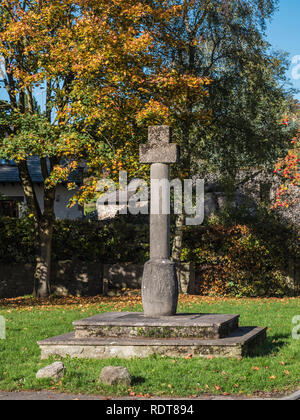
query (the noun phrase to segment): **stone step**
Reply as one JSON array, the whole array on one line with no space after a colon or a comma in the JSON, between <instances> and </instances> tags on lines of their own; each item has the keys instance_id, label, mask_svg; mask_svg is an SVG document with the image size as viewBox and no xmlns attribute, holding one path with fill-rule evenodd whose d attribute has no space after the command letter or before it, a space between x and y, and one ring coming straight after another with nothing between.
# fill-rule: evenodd
<instances>
[{"instance_id":1,"label":"stone step","mask_svg":"<svg viewBox=\"0 0 300 420\"><path fill-rule=\"evenodd\" d=\"M74 322L75 334L75 338L87 338L91 337L108 338L151 338L155 339L172 338L181 338L214 339L225 338L232 332L238 328L239 315L209 314L178 314L173 316L156 318L147 317L142 313L137 313L123 312L121 313L104 313L89 318Z\"/></svg>"},{"instance_id":2,"label":"stone step","mask_svg":"<svg viewBox=\"0 0 300 420\"><path fill-rule=\"evenodd\" d=\"M226 338L206 340L179 338L166 338L162 339L146 338L102 338L96 337L80 338L76 338L74 332L42 341L38 343L41 349L42 355L42 359L46 359L51 356L78 358L105 359L114 357L123 358L131 358L135 357L144 358L155 354L160 356L177 357L209 357L211 356L229 358L238 358L251 354L256 347L261 345L265 341L266 335L266 328L252 327L240 327L232 333Z\"/></svg>"}]
</instances>

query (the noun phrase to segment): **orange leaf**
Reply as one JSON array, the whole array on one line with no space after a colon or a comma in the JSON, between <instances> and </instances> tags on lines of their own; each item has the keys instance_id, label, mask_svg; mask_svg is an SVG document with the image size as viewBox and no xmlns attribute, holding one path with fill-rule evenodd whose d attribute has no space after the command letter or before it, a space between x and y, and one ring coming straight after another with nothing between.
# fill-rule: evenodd
<instances>
[{"instance_id":1,"label":"orange leaf","mask_svg":"<svg viewBox=\"0 0 300 420\"><path fill-rule=\"evenodd\" d=\"M193 355L191 354L189 354L185 356L185 359L192 359Z\"/></svg>"}]
</instances>

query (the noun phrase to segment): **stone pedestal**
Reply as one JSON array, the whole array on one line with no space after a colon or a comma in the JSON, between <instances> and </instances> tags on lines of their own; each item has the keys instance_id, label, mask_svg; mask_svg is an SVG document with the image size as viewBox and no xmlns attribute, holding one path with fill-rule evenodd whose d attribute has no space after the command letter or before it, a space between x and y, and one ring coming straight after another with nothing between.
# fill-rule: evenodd
<instances>
[{"instance_id":1,"label":"stone pedestal","mask_svg":"<svg viewBox=\"0 0 300 420\"><path fill-rule=\"evenodd\" d=\"M75 328L74 332L42 341L38 343L41 349L43 359L54 356L64 357L104 359L113 357L124 358L130 358L137 357L142 358L154 355L173 357L208 357L239 358L254 353L258 347L264 343L266 335L266 328L252 327L238 327L239 315L205 314L179 314L174 316L154 317L148 317L141 313L125 313L108 313L81 320L73 323Z\"/></svg>"},{"instance_id":2,"label":"stone pedestal","mask_svg":"<svg viewBox=\"0 0 300 420\"><path fill-rule=\"evenodd\" d=\"M154 317L168 316L176 314L178 299L178 286L176 264L167 260L150 260L145 264L144 269L142 285L142 297L144 310L145 314L150 314Z\"/></svg>"},{"instance_id":3,"label":"stone pedestal","mask_svg":"<svg viewBox=\"0 0 300 420\"><path fill-rule=\"evenodd\" d=\"M170 127L165 126L149 127L149 143L140 147L140 162L151 164L151 171L150 175L151 183L150 229L150 260L145 264L142 285L142 292L143 306L145 315L155 317L175 315L177 310L178 292L178 282L175 264L170 261L170 209L169 164L178 162L179 158L179 149L177 145L171 143L171 131Z\"/></svg>"},{"instance_id":4,"label":"stone pedestal","mask_svg":"<svg viewBox=\"0 0 300 420\"><path fill-rule=\"evenodd\" d=\"M43 359L52 356L86 358L112 358L147 357L154 354L173 357L197 356L202 357L240 357L248 354L264 342L266 335L266 328L238 326L239 315L201 314L186 314L176 315L178 295L178 284L175 264L170 261L170 212L168 198L169 164L178 162L179 156L178 145L170 143L171 137L170 126L149 127L149 142L140 148L140 157L141 163L151 163L151 205L150 228L150 260L145 264L142 285L142 293L144 313L114 313L102 314L74 323L75 332L39 342ZM157 180L160 184L159 190L153 193L153 187Z\"/></svg>"}]
</instances>

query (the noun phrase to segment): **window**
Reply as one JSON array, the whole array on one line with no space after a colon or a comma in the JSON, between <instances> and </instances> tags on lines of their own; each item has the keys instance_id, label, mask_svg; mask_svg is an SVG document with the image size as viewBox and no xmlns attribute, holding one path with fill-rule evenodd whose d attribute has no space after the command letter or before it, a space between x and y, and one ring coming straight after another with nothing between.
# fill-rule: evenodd
<instances>
[{"instance_id":1,"label":"window","mask_svg":"<svg viewBox=\"0 0 300 420\"><path fill-rule=\"evenodd\" d=\"M0 200L0 215L5 216L13 217L15 218L19 217L19 209L18 202L13 200Z\"/></svg>"},{"instance_id":2,"label":"window","mask_svg":"<svg viewBox=\"0 0 300 420\"><path fill-rule=\"evenodd\" d=\"M0 165L7 165L14 166L16 165L15 162L7 159L0 159Z\"/></svg>"}]
</instances>

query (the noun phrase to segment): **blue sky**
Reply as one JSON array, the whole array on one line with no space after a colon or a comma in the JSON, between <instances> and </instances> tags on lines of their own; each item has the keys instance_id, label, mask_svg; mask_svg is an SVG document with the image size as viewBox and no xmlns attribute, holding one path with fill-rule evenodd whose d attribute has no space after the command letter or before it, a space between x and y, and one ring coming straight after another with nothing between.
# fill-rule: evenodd
<instances>
[{"instance_id":1,"label":"blue sky","mask_svg":"<svg viewBox=\"0 0 300 420\"><path fill-rule=\"evenodd\" d=\"M279 7L272 20L268 25L266 33L267 39L272 45L274 49L280 49L290 53L290 60L294 59L294 65L292 62L287 75L290 79L294 87L300 90L300 0L279 0ZM300 101L300 92L296 96Z\"/></svg>"}]
</instances>

